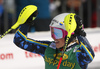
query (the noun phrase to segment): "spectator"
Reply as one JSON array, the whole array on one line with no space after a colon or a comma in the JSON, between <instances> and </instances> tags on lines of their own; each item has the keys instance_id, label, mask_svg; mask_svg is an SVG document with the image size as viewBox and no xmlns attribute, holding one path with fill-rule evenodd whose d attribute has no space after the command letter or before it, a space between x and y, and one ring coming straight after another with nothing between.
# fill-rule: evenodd
<instances>
[{"instance_id":1,"label":"spectator","mask_svg":"<svg viewBox=\"0 0 100 69\"><path fill-rule=\"evenodd\" d=\"M60 2L60 6L58 6L56 10L57 10L57 14L59 14L63 12L66 12L71 13L72 12L77 14L78 15L79 15L80 9L81 6L83 5L83 8L82 7L81 9L83 9L83 19L84 28L87 28L88 24L88 20L87 19L88 16L87 13L88 15L87 10L87 1L85 0L68 0L62 1L64 0L59 0ZM64 11L63 9L64 7Z\"/></svg>"},{"instance_id":2,"label":"spectator","mask_svg":"<svg viewBox=\"0 0 100 69\"><path fill-rule=\"evenodd\" d=\"M3 10L4 12L3 5L3 0L0 0L0 34L3 34L4 29L2 28L4 28L3 23Z\"/></svg>"},{"instance_id":3,"label":"spectator","mask_svg":"<svg viewBox=\"0 0 100 69\"><path fill-rule=\"evenodd\" d=\"M0 18L2 16L3 12L3 0L0 0Z\"/></svg>"},{"instance_id":4,"label":"spectator","mask_svg":"<svg viewBox=\"0 0 100 69\"><path fill-rule=\"evenodd\" d=\"M91 18L92 22L91 27L93 28L97 27L97 19L96 6L96 1L98 0L92 0L92 17Z\"/></svg>"},{"instance_id":5,"label":"spectator","mask_svg":"<svg viewBox=\"0 0 100 69\"><path fill-rule=\"evenodd\" d=\"M73 12L77 14L79 14L79 8L82 4L81 0L67 0L63 3L65 3L65 8L66 12ZM62 9L63 4L62 0L60 0L62 4L58 7L58 11L59 13L64 12ZM72 9L73 9L73 10L72 11Z\"/></svg>"}]
</instances>

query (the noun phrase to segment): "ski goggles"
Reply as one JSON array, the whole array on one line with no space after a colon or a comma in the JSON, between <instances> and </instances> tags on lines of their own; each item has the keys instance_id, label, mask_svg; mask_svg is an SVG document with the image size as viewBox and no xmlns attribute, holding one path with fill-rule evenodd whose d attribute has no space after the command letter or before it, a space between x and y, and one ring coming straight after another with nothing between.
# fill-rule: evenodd
<instances>
[{"instance_id":1,"label":"ski goggles","mask_svg":"<svg viewBox=\"0 0 100 69\"><path fill-rule=\"evenodd\" d=\"M51 33L51 37L55 39L57 39L64 38L68 33L68 32L62 29L53 27L50 27Z\"/></svg>"},{"instance_id":2,"label":"ski goggles","mask_svg":"<svg viewBox=\"0 0 100 69\"><path fill-rule=\"evenodd\" d=\"M50 27L51 33L51 37L55 39L58 39L65 38L65 36L69 33L67 31L59 28L54 27ZM74 34L73 32L72 34Z\"/></svg>"}]
</instances>

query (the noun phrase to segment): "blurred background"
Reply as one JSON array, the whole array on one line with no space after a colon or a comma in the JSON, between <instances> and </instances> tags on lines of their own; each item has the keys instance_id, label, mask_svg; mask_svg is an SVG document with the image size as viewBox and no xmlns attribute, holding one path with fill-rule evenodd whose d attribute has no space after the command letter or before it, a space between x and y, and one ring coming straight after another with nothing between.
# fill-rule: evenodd
<instances>
[{"instance_id":1,"label":"blurred background","mask_svg":"<svg viewBox=\"0 0 100 69\"><path fill-rule=\"evenodd\" d=\"M38 11L39 13L37 17L34 22L34 25L30 27L29 32L30 32L29 35L33 38L35 38L31 35L36 34L37 38L36 38L37 40L39 36L37 36L38 33L42 33L41 34L40 40L41 39L53 40L49 37L50 34L49 29L49 25L51 21L52 18L57 15L61 13L69 13L73 12L80 16L82 18L84 26L84 30L85 29L87 33L87 37L92 45L95 52L97 56L96 57L92 64L89 65L89 69L100 69L99 62L100 64L100 58L99 60L100 54L100 0L0 0L0 35L1 35L11 27L16 22L20 12L25 6L30 5L36 5L38 7ZM18 69L22 68L25 69L34 69L34 67L31 66L27 63L26 63L25 67L23 63L18 65L17 62L20 63L20 62L16 61L18 60L23 60L22 62L24 62L24 60L23 58L20 57L20 59L17 57L20 56L27 55L26 54L25 52L23 55L20 54L20 55L16 52L19 52L19 49L15 52L10 49L15 49L13 43L13 36L16 30L12 30L8 35L9 36L5 36L1 41L0 39L0 45L2 50L0 52L0 63L1 61L0 66L2 63L2 65L1 69ZM41 58L38 56L35 58L31 56L28 58L33 58L31 59L26 59L28 57L23 57L28 61L26 62L32 61L36 60L41 60L41 62L39 63L36 61L33 63L30 64L32 64L37 63L37 66L40 65L40 69L42 66L43 68L44 69L44 64L42 58ZM4 60L4 58L8 58L6 56L9 55L8 51L12 52L10 53L11 57L9 57L9 58L13 59L13 61L8 59ZM47 35L48 38L47 38L43 35ZM17 60L14 60L15 59L14 57L18 58L17 59ZM8 65L9 64L13 64L13 68L12 65ZM37 55L31 54L35 56ZM35 68L35 69L39 69L38 68ZM7 42L8 44L6 46ZM24 52L22 51L21 51L22 53ZM2 47L3 45L3 49ZM15 54L16 56L14 56ZM3 66L4 64L4 68ZM6 47L7 46L7 49ZM6 65L8 66L5 66ZM26 66L27 65L29 66ZM15 65L15 68L14 67ZM26 68L23 68L24 67Z\"/></svg>"},{"instance_id":2,"label":"blurred background","mask_svg":"<svg viewBox=\"0 0 100 69\"><path fill-rule=\"evenodd\" d=\"M0 0L0 34L2 34L7 30L16 22L20 12L25 6L30 5L35 5L39 8L38 9L39 14L34 22L35 22L33 26L30 28L29 32L42 31L48 31L49 29L49 25L52 18L58 14L67 12L69 13L73 12L80 16L82 18L83 22L85 28L91 28L100 27L100 18L99 20L100 16L100 0L43 0L45 1L39 0ZM11 33L15 32L13 31L9 32Z\"/></svg>"}]
</instances>

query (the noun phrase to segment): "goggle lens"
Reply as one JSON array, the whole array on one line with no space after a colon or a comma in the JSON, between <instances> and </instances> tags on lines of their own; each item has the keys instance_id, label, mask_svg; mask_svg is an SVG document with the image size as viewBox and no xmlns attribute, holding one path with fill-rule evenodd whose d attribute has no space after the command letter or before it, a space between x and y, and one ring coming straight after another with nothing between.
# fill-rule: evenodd
<instances>
[{"instance_id":1,"label":"goggle lens","mask_svg":"<svg viewBox=\"0 0 100 69\"><path fill-rule=\"evenodd\" d=\"M59 39L63 37L63 34L61 30L59 29L54 28L54 35L56 39Z\"/></svg>"},{"instance_id":2,"label":"goggle lens","mask_svg":"<svg viewBox=\"0 0 100 69\"><path fill-rule=\"evenodd\" d=\"M67 31L66 31L62 29L56 28L52 28L51 26L50 31L51 29L51 34L52 38L58 39L63 38L68 34Z\"/></svg>"}]
</instances>

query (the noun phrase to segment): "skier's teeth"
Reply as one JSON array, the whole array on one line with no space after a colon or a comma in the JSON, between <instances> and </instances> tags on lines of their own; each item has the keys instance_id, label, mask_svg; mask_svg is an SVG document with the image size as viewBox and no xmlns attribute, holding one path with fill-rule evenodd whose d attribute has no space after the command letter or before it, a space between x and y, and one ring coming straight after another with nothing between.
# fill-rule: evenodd
<instances>
[{"instance_id":1,"label":"skier's teeth","mask_svg":"<svg viewBox=\"0 0 100 69\"><path fill-rule=\"evenodd\" d=\"M54 41L57 42L59 41Z\"/></svg>"}]
</instances>

